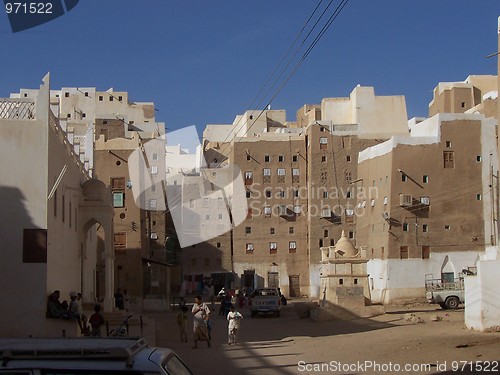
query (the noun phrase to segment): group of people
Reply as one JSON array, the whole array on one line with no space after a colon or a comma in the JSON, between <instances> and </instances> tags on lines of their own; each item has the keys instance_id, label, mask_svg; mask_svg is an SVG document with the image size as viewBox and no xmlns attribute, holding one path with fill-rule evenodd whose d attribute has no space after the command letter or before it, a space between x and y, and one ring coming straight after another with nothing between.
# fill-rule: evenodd
<instances>
[{"instance_id":1,"label":"group of people","mask_svg":"<svg viewBox=\"0 0 500 375\"><path fill-rule=\"evenodd\" d=\"M100 305L95 305L94 312L88 320L85 314L83 314L82 299L82 294L72 291L69 293L70 301L64 300L60 302L60 290L55 290L48 296L47 307L47 317L50 318L72 319L76 320L81 333L84 336L101 336L101 326L105 324L104 318L100 312Z\"/></svg>"},{"instance_id":2,"label":"group of people","mask_svg":"<svg viewBox=\"0 0 500 375\"><path fill-rule=\"evenodd\" d=\"M206 304L202 302L201 296L196 296L195 301L191 310L193 317L193 330L194 348L198 348L198 341L206 341L209 348L211 345L211 327L212 329L210 318L211 311ZM228 321L228 345L237 344L237 335L240 325L240 320L244 318L239 312L235 311L234 305L230 305L225 319ZM187 313L188 309L185 305L181 305L181 310L177 316L177 321L180 331L181 342L187 342Z\"/></svg>"}]
</instances>

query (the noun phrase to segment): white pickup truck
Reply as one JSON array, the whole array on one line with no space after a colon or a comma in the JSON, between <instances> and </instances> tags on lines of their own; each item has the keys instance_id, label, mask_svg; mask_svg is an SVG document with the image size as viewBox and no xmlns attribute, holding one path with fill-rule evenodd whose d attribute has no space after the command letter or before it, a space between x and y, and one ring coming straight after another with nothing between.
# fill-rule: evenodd
<instances>
[{"instance_id":1,"label":"white pickup truck","mask_svg":"<svg viewBox=\"0 0 500 375\"><path fill-rule=\"evenodd\" d=\"M426 291L426 298L430 303L439 304L444 309L457 309L461 303L465 303L465 294L463 277L454 281L443 281L440 279L433 279L430 275L426 275L425 287Z\"/></svg>"},{"instance_id":2,"label":"white pickup truck","mask_svg":"<svg viewBox=\"0 0 500 375\"><path fill-rule=\"evenodd\" d=\"M280 314L281 300L279 292L276 288L259 288L254 290L250 297L249 301L249 305L251 313L251 318L255 317L259 313L272 313L279 318Z\"/></svg>"}]
</instances>

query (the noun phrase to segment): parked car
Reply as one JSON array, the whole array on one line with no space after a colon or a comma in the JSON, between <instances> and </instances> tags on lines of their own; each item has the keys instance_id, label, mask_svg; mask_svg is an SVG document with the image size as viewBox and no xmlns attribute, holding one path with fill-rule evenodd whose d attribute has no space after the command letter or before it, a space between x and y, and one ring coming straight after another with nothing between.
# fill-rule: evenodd
<instances>
[{"instance_id":1,"label":"parked car","mask_svg":"<svg viewBox=\"0 0 500 375\"><path fill-rule=\"evenodd\" d=\"M430 304L439 304L442 309L457 309L459 305L465 303L465 291L463 278L460 278L453 281L444 281L440 279L433 279L431 275L426 275L425 287L426 291L426 298Z\"/></svg>"},{"instance_id":2,"label":"parked car","mask_svg":"<svg viewBox=\"0 0 500 375\"><path fill-rule=\"evenodd\" d=\"M279 291L275 288L256 288L252 293L249 299L249 305L251 313L251 317L255 317L259 313L272 313L279 318L280 315L281 299Z\"/></svg>"},{"instance_id":3,"label":"parked car","mask_svg":"<svg viewBox=\"0 0 500 375\"><path fill-rule=\"evenodd\" d=\"M76 374L83 375L87 374L100 375L132 374L136 375L147 374L192 375L192 373L180 358L170 349L153 347L149 347L143 339L103 338L58 338L56 339L0 339L0 346L0 374L33 375L53 375Z\"/></svg>"}]
</instances>

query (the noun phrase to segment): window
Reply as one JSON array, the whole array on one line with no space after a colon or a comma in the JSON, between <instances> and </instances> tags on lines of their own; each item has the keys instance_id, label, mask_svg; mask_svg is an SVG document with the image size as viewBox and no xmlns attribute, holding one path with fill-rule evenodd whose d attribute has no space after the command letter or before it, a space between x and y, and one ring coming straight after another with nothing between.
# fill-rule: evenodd
<instances>
[{"instance_id":1,"label":"window","mask_svg":"<svg viewBox=\"0 0 500 375\"><path fill-rule=\"evenodd\" d=\"M465 108L466 102L461 102L461 107L464 108Z\"/></svg>"},{"instance_id":2,"label":"window","mask_svg":"<svg viewBox=\"0 0 500 375\"><path fill-rule=\"evenodd\" d=\"M330 239L330 246L334 246L335 244L335 240L334 239Z\"/></svg>"},{"instance_id":3,"label":"window","mask_svg":"<svg viewBox=\"0 0 500 375\"><path fill-rule=\"evenodd\" d=\"M210 220L210 215L207 214L205 217L205 220L208 221Z\"/></svg>"},{"instance_id":4,"label":"window","mask_svg":"<svg viewBox=\"0 0 500 375\"><path fill-rule=\"evenodd\" d=\"M451 141L447 141L445 142L446 148L451 148L452 146L452 142Z\"/></svg>"},{"instance_id":5,"label":"window","mask_svg":"<svg viewBox=\"0 0 500 375\"><path fill-rule=\"evenodd\" d=\"M476 194L476 200L480 201L481 199L482 201L482 194Z\"/></svg>"},{"instance_id":6,"label":"window","mask_svg":"<svg viewBox=\"0 0 500 375\"><path fill-rule=\"evenodd\" d=\"M300 205L294 205L293 210L296 215L299 215L301 213L301 209Z\"/></svg>"},{"instance_id":7,"label":"window","mask_svg":"<svg viewBox=\"0 0 500 375\"><path fill-rule=\"evenodd\" d=\"M444 168L454 168L454 152L452 151L445 151L443 152L444 164Z\"/></svg>"},{"instance_id":8,"label":"window","mask_svg":"<svg viewBox=\"0 0 500 375\"><path fill-rule=\"evenodd\" d=\"M156 210L157 208L157 200L155 199L150 199L149 202L149 208L153 210Z\"/></svg>"},{"instance_id":9,"label":"window","mask_svg":"<svg viewBox=\"0 0 500 375\"><path fill-rule=\"evenodd\" d=\"M349 155L346 156L346 161L349 162L351 161L351 156Z\"/></svg>"},{"instance_id":10,"label":"window","mask_svg":"<svg viewBox=\"0 0 500 375\"><path fill-rule=\"evenodd\" d=\"M430 247L428 246L422 246L421 250L422 252L422 259L429 259L430 257Z\"/></svg>"},{"instance_id":11,"label":"window","mask_svg":"<svg viewBox=\"0 0 500 375\"><path fill-rule=\"evenodd\" d=\"M297 244L296 246L296 241L290 241L289 244L289 253L294 253L296 252Z\"/></svg>"},{"instance_id":12,"label":"window","mask_svg":"<svg viewBox=\"0 0 500 375\"><path fill-rule=\"evenodd\" d=\"M153 153L152 156L152 160L156 160L154 161L158 160L158 154L157 153Z\"/></svg>"},{"instance_id":13,"label":"window","mask_svg":"<svg viewBox=\"0 0 500 375\"><path fill-rule=\"evenodd\" d=\"M347 181L351 181L352 179L352 177L351 172L345 172L345 180Z\"/></svg>"},{"instance_id":14,"label":"window","mask_svg":"<svg viewBox=\"0 0 500 375\"><path fill-rule=\"evenodd\" d=\"M265 192L266 199L267 198L271 198L272 196L272 191L270 189L266 189Z\"/></svg>"},{"instance_id":15,"label":"window","mask_svg":"<svg viewBox=\"0 0 500 375\"><path fill-rule=\"evenodd\" d=\"M251 234L252 232L252 228L248 226L246 227L245 228L245 234Z\"/></svg>"},{"instance_id":16,"label":"window","mask_svg":"<svg viewBox=\"0 0 500 375\"><path fill-rule=\"evenodd\" d=\"M375 205L375 199L372 199L371 202L371 207L374 207Z\"/></svg>"},{"instance_id":17,"label":"window","mask_svg":"<svg viewBox=\"0 0 500 375\"><path fill-rule=\"evenodd\" d=\"M216 246L217 248L221 248L221 242L217 242Z\"/></svg>"},{"instance_id":18,"label":"window","mask_svg":"<svg viewBox=\"0 0 500 375\"><path fill-rule=\"evenodd\" d=\"M293 168L292 171L292 175L294 176L298 176L300 175L300 171L299 168Z\"/></svg>"},{"instance_id":19,"label":"window","mask_svg":"<svg viewBox=\"0 0 500 375\"><path fill-rule=\"evenodd\" d=\"M279 215L282 216L287 216L287 209L285 205L281 205L278 207L279 213Z\"/></svg>"},{"instance_id":20,"label":"window","mask_svg":"<svg viewBox=\"0 0 500 375\"><path fill-rule=\"evenodd\" d=\"M351 198L352 196L352 194L350 190L349 189L346 193L346 198Z\"/></svg>"},{"instance_id":21,"label":"window","mask_svg":"<svg viewBox=\"0 0 500 375\"><path fill-rule=\"evenodd\" d=\"M269 245L270 253L273 254L277 253L277 243L275 242L270 242Z\"/></svg>"},{"instance_id":22,"label":"window","mask_svg":"<svg viewBox=\"0 0 500 375\"><path fill-rule=\"evenodd\" d=\"M284 155L279 155L278 158L279 163L280 162L284 162Z\"/></svg>"},{"instance_id":23,"label":"window","mask_svg":"<svg viewBox=\"0 0 500 375\"><path fill-rule=\"evenodd\" d=\"M254 249L254 247L253 243L247 243L246 246L246 253L253 253Z\"/></svg>"},{"instance_id":24,"label":"window","mask_svg":"<svg viewBox=\"0 0 500 375\"><path fill-rule=\"evenodd\" d=\"M328 208L323 208L321 212L321 216L324 218L330 218L331 216L331 210Z\"/></svg>"},{"instance_id":25,"label":"window","mask_svg":"<svg viewBox=\"0 0 500 375\"><path fill-rule=\"evenodd\" d=\"M408 246L400 246L400 259L408 259L409 257L408 250Z\"/></svg>"},{"instance_id":26,"label":"window","mask_svg":"<svg viewBox=\"0 0 500 375\"><path fill-rule=\"evenodd\" d=\"M325 155L326 156L321 156L321 162L323 163L327 161L327 156Z\"/></svg>"},{"instance_id":27,"label":"window","mask_svg":"<svg viewBox=\"0 0 500 375\"><path fill-rule=\"evenodd\" d=\"M420 199L420 203L423 205L428 205L426 206L430 205L430 198L427 196L421 196Z\"/></svg>"},{"instance_id":28,"label":"window","mask_svg":"<svg viewBox=\"0 0 500 375\"><path fill-rule=\"evenodd\" d=\"M272 235L276 234L275 233L275 228L270 228L269 234L270 233Z\"/></svg>"},{"instance_id":29,"label":"window","mask_svg":"<svg viewBox=\"0 0 500 375\"><path fill-rule=\"evenodd\" d=\"M389 197L385 196L383 202L384 205L387 205L388 203L388 198Z\"/></svg>"},{"instance_id":30,"label":"window","mask_svg":"<svg viewBox=\"0 0 500 375\"><path fill-rule=\"evenodd\" d=\"M271 217L271 207L269 206L265 206L264 209L264 216L267 218Z\"/></svg>"},{"instance_id":31,"label":"window","mask_svg":"<svg viewBox=\"0 0 500 375\"><path fill-rule=\"evenodd\" d=\"M329 198L328 197L328 191L324 191L322 194L322 197L325 199Z\"/></svg>"},{"instance_id":32,"label":"window","mask_svg":"<svg viewBox=\"0 0 500 375\"><path fill-rule=\"evenodd\" d=\"M349 239L353 239L354 237L354 232L353 231L349 231Z\"/></svg>"},{"instance_id":33,"label":"window","mask_svg":"<svg viewBox=\"0 0 500 375\"><path fill-rule=\"evenodd\" d=\"M477 162L481 162L482 160L482 156L481 155L477 155L476 158L476 160Z\"/></svg>"},{"instance_id":34,"label":"window","mask_svg":"<svg viewBox=\"0 0 500 375\"><path fill-rule=\"evenodd\" d=\"M245 174L245 185L248 185L253 184L253 172L251 171L246 171Z\"/></svg>"},{"instance_id":35,"label":"window","mask_svg":"<svg viewBox=\"0 0 500 375\"><path fill-rule=\"evenodd\" d=\"M126 247L126 232L117 232L119 233L114 233L114 247L115 251L125 251Z\"/></svg>"},{"instance_id":36,"label":"window","mask_svg":"<svg viewBox=\"0 0 500 375\"><path fill-rule=\"evenodd\" d=\"M283 190L278 190L278 197L281 198L285 198L285 191Z\"/></svg>"},{"instance_id":37,"label":"window","mask_svg":"<svg viewBox=\"0 0 500 375\"><path fill-rule=\"evenodd\" d=\"M114 191L112 192L113 200L113 207L117 208L121 208L124 207L124 192L122 191ZM63 209L64 207L64 195L63 197ZM64 220L64 208L63 210L63 222Z\"/></svg>"},{"instance_id":38,"label":"window","mask_svg":"<svg viewBox=\"0 0 500 375\"><path fill-rule=\"evenodd\" d=\"M251 191L247 190L246 193L246 198L250 198L251 196Z\"/></svg>"},{"instance_id":39,"label":"window","mask_svg":"<svg viewBox=\"0 0 500 375\"><path fill-rule=\"evenodd\" d=\"M422 180L422 182L426 184L428 183L429 179L428 175L423 175Z\"/></svg>"},{"instance_id":40,"label":"window","mask_svg":"<svg viewBox=\"0 0 500 375\"><path fill-rule=\"evenodd\" d=\"M423 224L422 227L422 232L428 232L428 224Z\"/></svg>"},{"instance_id":41,"label":"window","mask_svg":"<svg viewBox=\"0 0 500 375\"><path fill-rule=\"evenodd\" d=\"M289 234L294 234L294 227L289 227Z\"/></svg>"},{"instance_id":42,"label":"window","mask_svg":"<svg viewBox=\"0 0 500 375\"><path fill-rule=\"evenodd\" d=\"M323 239L319 239L318 243L319 247L323 247Z\"/></svg>"},{"instance_id":43,"label":"window","mask_svg":"<svg viewBox=\"0 0 500 375\"><path fill-rule=\"evenodd\" d=\"M103 101L103 96L99 96L99 101Z\"/></svg>"},{"instance_id":44,"label":"window","mask_svg":"<svg viewBox=\"0 0 500 375\"><path fill-rule=\"evenodd\" d=\"M69 92L65 92L65 97L69 97L70 93L69 95Z\"/></svg>"},{"instance_id":45,"label":"window","mask_svg":"<svg viewBox=\"0 0 500 375\"><path fill-rule=\"evenodd\" d=\"M292 157L292 161L295 162L299 161L298 160L298 155L293 155Z\"/></svg>"},{"instance_id":46,"label":"window","mask_svg":"<svg viewBox=\"0 0 500 375\"><path fill-rule=\"evenodd\" d=\"M320 137L319 141L320 145L320 149L327 149L327 146L328 142L327 137Z\"/></svg>"},{"instance_id":47,"label":"window","mask_svg":"<svg viewBox=\"0 0 500 375\"><path fill-rule=\"evenodd\" d=\"M264 161L266 162L270 162L270 160L271 160L269 155L265 155L264 157Z\"/></svg>"},{"instance_id":48,"label":"window","mask_svg":"<svg viewBox=\"0 0 500 375\"><path fill-rule=\"evenodd\" d=\"M293 189L293 197L295 198L299 198L299 190L297 189Z\"/></svg>"},{"instance_id":49,"label":"window","mask_svg":"<svg viewBox=\"0 0 500 375\"><path fill-rule=\"evenodd\" d=\"M246 160L249 161L251 160L251 156L248 154L246 154ZM214 162L217 162L217 159L214 159Z\"/></svg>"},{"instance_id":50,"label":"window","mask_svg":"<svg viewBox=\"0 0 500 375\"><path fill-rule=\"evenodd\" d=\"M269 168L264 168L263 171L263 176L271 176L271 169Z\"/></svg>"},{"instance_id":51,"label":"window","mask_svg":"<svg viewBox=\"0 0 500 375\"><path fill-rule=\"evenodd\" d=\"M407 180L407 175L403 173L402 172L401 177L402 182L406 182Z\"/></svg>"},{"instance_id":52,"label":"window","mask_svg":"<svg viewBox=\"0 0 500 375\"><path fill-rule=\"evenodd\" d=\"M285 169L283 168L278 168L277 171L278 176L285 176Z\"/></svg>"},{"instance_id":53,"label":"window","mask_svg":"<svg viewBox=\"0 0 500 375\"><path fill-rule=\"evenodd\" d=\"M409 224L407 223L403 223L403 231L407 232L408 230L409 232Z\"/></svg>"},{"instance_id":54,"label":"window","mask_svg":"<svg viewBox=\"0 0 500 375\"><path fill-rule=\"evenodd\" d=\"M114 97L112 96L111 97L110 95L109 100L111 103L114 99Z\"/></svg>"},{"instance_id":55,"label":"window","mask_svg":"<svg viewBox=\"0 0 500 375\"><path fill-rule=\"evenodd\" d=\"M329 236L329 232L328 229L324 229L324 237L328 237Z\"/></svg>"},{"instance_id":56,"label":"window","mask_svg":"<svg viewBox=\"0 0 500 375\"><path fill-rule=\"evenodd\" d=\"M444 228L446 230L450 230L451 228L451 226L449 225L445 225Z\"/></svg>"},{"instance_id":57,"label":"window","mask_svg":"<svg viewBox=\"0 0 500 375\"><path fill-rule=\"evenodd\" d=\"M157 174L158 172L158 166L156 165L152 165L151 168L151 174Z\"/></svg>"}]
</instances>

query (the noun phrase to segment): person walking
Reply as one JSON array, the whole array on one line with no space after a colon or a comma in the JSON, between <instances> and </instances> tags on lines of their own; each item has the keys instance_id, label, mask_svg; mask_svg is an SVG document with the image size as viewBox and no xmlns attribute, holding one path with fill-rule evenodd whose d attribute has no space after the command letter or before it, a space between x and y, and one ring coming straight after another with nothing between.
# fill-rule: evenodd
<instances>
[{"instance_id":1,"label":"person walking","mask_svg":"<svg viewBox=\"0 0 500 375\"><path fill-rule=\"evenodd\" d=\"M177 323L179 328L180 334L181 342L188 342L187 335L187 314L186 314L188 310L186 306L182 306L180 311L177 316Z\"/></svg>"},{"instance_id":2,"label":"person walking","mask_svg":"<svg viewBox=\"0 0 500 375\"><path fill-rule=\"evenodd\" d=\"M229 313L227 314L228 328L228 345L237 344L237 337L238 331L240 327L240 322L243 317L239 312L235 311L235 307L231 305Z\"/></svg>"},{"instance_id":3,"label":"person walking","mask_svg":"<svg viewBox=\"0 0 500 375\"><path fill-rule=\"evenodd\" d=\"M210 311L207 305L202 302L201 296L196 296L194 305L192 309L193 319L193 326L194 344L193 349L197 347L197 341L207 341L208 347L212 346L211 345L209 335L206 322L209 318Z\"/></svg>"}]
</instances>

